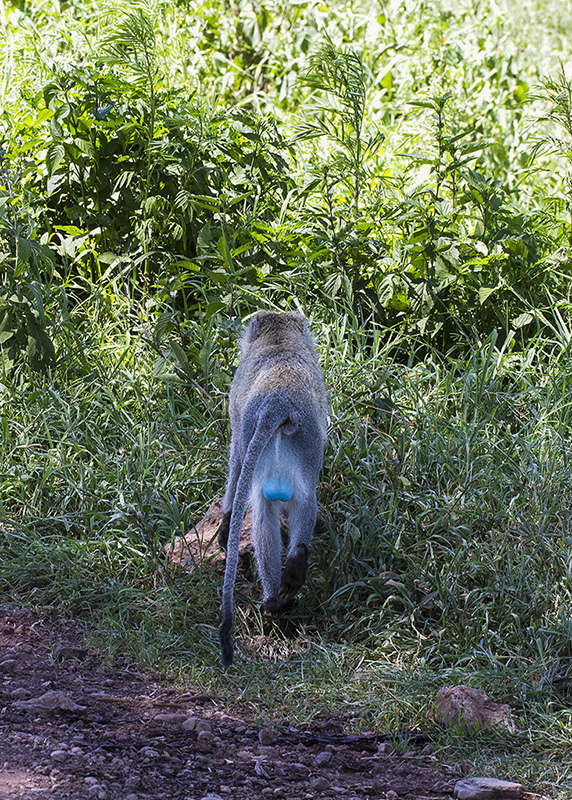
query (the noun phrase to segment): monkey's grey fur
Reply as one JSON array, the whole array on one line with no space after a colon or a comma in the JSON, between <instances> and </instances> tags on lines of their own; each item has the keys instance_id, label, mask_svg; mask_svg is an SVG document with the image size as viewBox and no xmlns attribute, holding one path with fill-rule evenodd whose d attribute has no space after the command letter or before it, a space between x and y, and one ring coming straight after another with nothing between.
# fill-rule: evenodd
<instances>
[{"instance_id":1,"label":"monkey's grey fur","mask_svg":"<svg viewBox=\"0 0 572 800\"><path fill-rule=\"evenodd\" d=\"M305 580L309 546L317 515L316 486L321 468L326 437L327 413L327 397L322 375L306 320L300 314L261 312L250 321L241 340L241 358L231 386L229 406L231 425L231 439L228 480L223 502L223 519L219 531L219 543L227 549L222 601L222 620L219 631L222 661L225 667L233 662L232 632L234 618L233 601L240 537L247 500L251 501L255 555L263 589L263 604L268 611L277 612L291 605L297 592ZM280 511L287 513L289 533L289 546L283 572L281 566ZM268 485L281 487L278 499L266 499L274 496Z\"/></svg>"}]
</instances>

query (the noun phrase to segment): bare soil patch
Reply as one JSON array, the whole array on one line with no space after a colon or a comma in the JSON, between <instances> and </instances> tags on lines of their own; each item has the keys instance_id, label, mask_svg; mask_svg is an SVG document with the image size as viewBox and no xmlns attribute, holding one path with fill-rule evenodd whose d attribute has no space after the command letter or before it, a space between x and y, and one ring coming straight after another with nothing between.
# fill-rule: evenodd
<instances>
[{"instance_id":1,"label":"bare soil patch","mask_svg":"<svg viewBox=\"0 0 572 800\"><path fill-rule=\"evenodd\" d=\"M435 800L451 797L457 775L420 748L398 756L381 736L347 734L337 720L326 720L307 729L290 726L260 730L250 719L226 713L214 697L169 688L162 676L141 671L124 663L105 664L84 646L82 629L76 622L43 619L29 610L0 610L0 800L30 800L37 798L117 800L218 800L253 800L257 798L372 800L399 798Z\"/></svg>"}]
</instances>

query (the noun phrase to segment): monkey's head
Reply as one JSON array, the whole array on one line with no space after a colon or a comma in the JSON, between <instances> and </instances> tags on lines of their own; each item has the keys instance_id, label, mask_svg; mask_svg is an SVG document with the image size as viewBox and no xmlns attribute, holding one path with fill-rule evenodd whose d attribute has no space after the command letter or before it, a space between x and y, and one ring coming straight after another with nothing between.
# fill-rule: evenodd
<instances>
[{"instance_id":1,"label":"monkey's head","mask_svg":"<svg viewBox=\"0 0 572 800\"><path fill-rule=\"evenodd\" d=\"M248 323L241 344L243 356L252 345L267 347L283 346L290 340L300 340L300 336L309 335L307 323L302 315L290 312L276 312L265 311L257 313Z\"/></svg>"}]
</instances>

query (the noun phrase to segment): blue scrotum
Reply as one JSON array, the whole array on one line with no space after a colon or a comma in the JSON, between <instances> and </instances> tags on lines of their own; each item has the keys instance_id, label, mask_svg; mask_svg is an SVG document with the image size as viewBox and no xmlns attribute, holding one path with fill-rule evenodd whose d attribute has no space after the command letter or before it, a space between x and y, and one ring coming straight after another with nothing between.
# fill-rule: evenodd
<instances>
[{"instance_id":1,"label":"blue scrotum","mask_svg":"<svg viewBox=\"0 0 572 800\"><path fill-rule=\"evenodd\" d=\"M268 500L273 501L286 501L290 500L293 494L293 486L289 479L282 477L271 476L264 483L262 489L263 496Z\"/></svg>"}]
</instances>

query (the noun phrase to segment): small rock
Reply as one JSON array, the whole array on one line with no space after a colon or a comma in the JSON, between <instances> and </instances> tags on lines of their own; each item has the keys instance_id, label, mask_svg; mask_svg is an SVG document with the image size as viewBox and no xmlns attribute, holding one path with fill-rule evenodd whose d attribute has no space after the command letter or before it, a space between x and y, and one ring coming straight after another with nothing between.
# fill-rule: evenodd
<instances>
[{"instance_id":1,"label":"small rock","mask_svg":"<svg viewBox=\"0 0 572 800\"><path fill-rule=\"evenodd\" d=\"M50 757L53 761L60 762L65 761L68 757L68 752L65 750L59 749L51 752Z\"/></svg>"},{"instance_id":2,"label":"small rock","mask_svg":"<svg viewBox=\"0 0 572 800\"><path fill-rule=\"evenodd\" d=\"M443 687L438 693L435 704L435 709L432 713L433 719L442 721L448 725L458 725L469 729L486 727L497 724L503 725L511 731L515 731L516 725L509 705L496 703L482 690L463 685L451 687Z\"/></svg>"},{"instance_id":3,"label":"small rock","mask_svg":"<svg viewBox=\"0 0 572 800\"><path fill-rule=\"evenodd\" d=\"M15 700L22 700L31 697L31 691L24 687L19 687L11 692L11 697Z\"/></svg>"},{"instance_id":4,"label":"small rock","mask_svg":"<svg viewBox=\"0 0 572 800\"><path fill-rule=\"evenodd\" d=\"M145 746L140 749L139 753L144 757L154 759L159 757L160 753L155 749L149 746Z\"/></svg>"},{"instance_id":5,"label":"small rock","mask_svg":"<svg viewBox=\"0 0 572 800\"><path fill-rule=\"evenodd\" d=\"M457 781L454 788L454 795L457 800L517 800L522 796L523 788L522 784L491 778L474 777Z\"/></svg>"},{"instance_id":6,"label":"small rock","mask_svg":"<svg viewBox=\"0 0 572 800\"><path fill-rule=\"evenodd\" d=\"M66 643L57 643L52 650L52 656L55 661L63 661L72 659L83 660L89 652L86 648Z\"/></svg>"},{"instance_id":7,"label":"small rock","mask_svg":"<svg viewBox=\"0 0 572 800\"><path fill-rule=\"evenodd\" d=\"M384 755L390 754L393 750L393 746L388 742L382 742L378 745L377 749L377 753Z\"/></svg>"},{"instance_id":8,"label":"small rock","mask_svg":"<svg viewBox=\"0 0 572 800\"><path fill-rule=\"evenodd\" d=\"M259 776L267 779L271 778L270 774L266 771L263 764L260 760L255 760L255 773Z\"/></svg>"},{"instance_id":9,"label":"small rock","mask_svg":"<svg viewBox=\"0 0 572 800\"><path fill-rule=\"evenodd\" d=\"M270 746L276 743L277 739L277 732L272 728L266 727L268 728L263 728L259 731L258 736L260 743L265 746Z\"/></svg>"},{"instance_id":10,"label":"small rock","mask_svg":"<svg viewBox=\"0 0 572 800\"><path fill-rule=\"evenodd\" d=\"M175 712L171 712L159 713L152 719L156 722L161 722L166 724L183 726L183 725L188 719L186 712L182 711Z\"/></svg>"},{"instance_id":11,"label":"small rock","mask_svg":"<svg viewBox=\"0 0 572 800\"><path fill-rule=\"evenodd\" d=\"M323 776L317 776L312 779L311 784L311 788L315 791L326 791L330 786L330 782Z\"/></svg>"},{"instance_id":12,"label":"small rock","mask_svg":"<svg viewBox=\"0 0 572 800\"><path fill-rule=\"evenodd\" d=\"M196 716L187 716L183 722L182 721L182 726L183 730L190 731L195 731L196 727L199 720Z\"/></svg>"},{"instance_id":13,"label":"small rock","mask_svg":"<svg viewBox=\"0 0 572 800\"><path fill-rule=\"evenodd\" d=\"M196 723L195 730L199 733L204 732L212 734L212 727L210 722L206 720L198 718Z\"/></svg>"},{"instance_id":14,"label":"small rock","mask_svg":"<svg viewBox=\"0 0 572 800\"><path fill-rule=\"evenodd\" d=\"M201 730L203 731L199 731L197 738L197 749L201 752L207 752L211 750L213 746L214 742L214 738L210 732L206 730Z\"/></svg>"},{"instance_id":15,"label":"small rock","mask_svg":"<svg viewBox=\"0 0 572 800\"><path fill-rule=\"evenodd\" d=\"M316 755L313 762L314 766L318 767L322 767L326 765L331 761L332 757L332 753L328 750L324 750Z\"/></svg>"},{"instance_id":16,"label":"small rock","mask_svg":"<svg viewBox=\"0 0 572 800\"><path fill-rule=\"evenodd\" d=\"M28 708L36 710L60 710L71 711L84 710L86 706L81 706L74 702L69 694L63 691L57 690L50 690L39 696L25 700L20 700L14 704L21 708Z\"/></svg>"},{"instance_id":17,"label":"small rock","mask_svg":"<svg viewBox=\"0 0 572 800\"><path fill-rule=\"evenodd\" d=\"M84 783L89 786L99 786L99 781L96 777L92 776L86 776L84 779Z\"/></svg>"}]
</instances>

